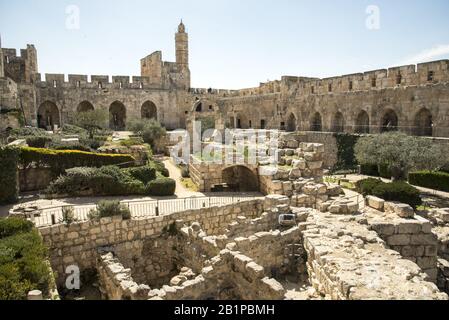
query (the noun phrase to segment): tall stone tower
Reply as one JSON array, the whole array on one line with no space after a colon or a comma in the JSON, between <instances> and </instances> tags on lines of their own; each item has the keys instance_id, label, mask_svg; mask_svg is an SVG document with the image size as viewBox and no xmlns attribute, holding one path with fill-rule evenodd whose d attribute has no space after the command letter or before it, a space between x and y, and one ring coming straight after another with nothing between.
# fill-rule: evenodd
<instances>
[{"instance_id":1,"label":"tall stone tower","mask_svg":"<svg viewBox=\"0 0 449 320\"><path fill-rule=\"evenodd\" d=\"M4 77L5 76L4 69L4 58L2 49L1 38L1 34L0 37L0 78Z\"/></svg>"},{"instance_id":2,"label":"tall stone tower","mask_svg":"<svg viewBox=\"0 0 449 320\"><path fill-rule=\"evenodd\" d=\"M186 89L190 88L190 76L189 63L188 40L188 35L185 31L185 26L181 19L181 22L178 27L178 31L175 36L176 48L176 63L178 67L179 77L179 83Z\"/></svg>"}]
</instances>

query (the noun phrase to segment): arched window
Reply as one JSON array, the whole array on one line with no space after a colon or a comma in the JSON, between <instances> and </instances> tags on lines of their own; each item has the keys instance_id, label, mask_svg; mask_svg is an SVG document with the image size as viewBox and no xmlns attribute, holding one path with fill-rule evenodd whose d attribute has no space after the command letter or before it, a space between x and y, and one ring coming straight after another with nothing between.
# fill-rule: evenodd
<instances>
[{"instance_id":1,"label":"arched window","mask_svg":"<svg viewBox=\"0 0 449 320\"><path fill-rule=\"evenodd\" d=\"M322 118L320 113L318 112L316 112L312 117L310 123L310 130L313 131L319 132L322 131Z\"/></svg>"},{"instance_id":2,"label":"arched window","mask_svg":"<svg viewBox=\"0 0 449 320\"><path fill-rule=\"evenodd\" d=\"M387 109L382 117L381 122L381 132L397 131L398 127L398 119L397 115L395 111L391 109Z\"/></svg>"},{"instance_id":3,"label":"arched window","mask_svg":"<svg viewBox=\"0 0 449 320\"><path fill-rule=\"evenodd\" d=\"M155 104L151 101L147 101L142 105L141 110L141 118L144 119L156 119L157 121L157 108Z\"/></svg>"},{"instance_id":4,"label":"arched window","mask_svg":"<svg viewBox=\"0 0 449 320\"><path fill-rule=\"evenodd\" d=\"M433 134L433 121L431 112L427 109L423 108L416 114L414 124L414 134L418 136L432 136Z\"/></svg>"},{"instance_id":5,"label":"arched window","mask_svg":"<svg viewBox=\"0 0 449 320\"><path fill-rule=\"evenodd\" d=\"M83 112L92 111L94 110L94 106L88 101L84 101L80 103L77 108L77 112Z\"/></svg>"},{"instance_id":6,"label":"arched window","mask_svg":"<svg viewBox=\"0 0 449 320\"><path fill-rule=\"evenodd\" d=\"M344 126L345 124L343 115L341 112L337 112L334 117L333 119L332 126L332 131L335 132L344 132Z\"/></svg>"},{"instance_id":7,"label":"arched window","mask_svg":"<svg viewBox=\"0 0 449 320\"><path fill-rule=\"evenodd\" d=\"M369 133L369 116L367 112L363 110L358 114L356 121L355 127L355 131L356 133L365 134Z\"/></svg>"}]
</instances>

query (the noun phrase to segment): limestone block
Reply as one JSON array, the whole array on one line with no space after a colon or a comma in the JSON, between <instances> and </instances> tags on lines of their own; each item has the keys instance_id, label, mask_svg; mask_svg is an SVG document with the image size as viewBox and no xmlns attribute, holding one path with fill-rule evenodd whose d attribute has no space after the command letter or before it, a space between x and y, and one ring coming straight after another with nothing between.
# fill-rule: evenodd
<instances>
[{"instance_id":1,"label":"limestone block","mask_svg":"<svg viewBox=\"0 0 449 320\"><path fill-rule=\"evenodd\" d=\"M264 277L265 276L264 269L263 267L259 265L252 261L253 262L249 262L246 266L246 270L249 274L252 280L253 279L260 279Z\"/></svg>"},{"instance_id":2,"label":"limestone block","mask_svg":"<svg viewBox=\"0 0 449 320\"><path fill-rule=\"evenodd\" d=\"M296 179L301 177L301 175L302 175L300 170L298 169L292 169L291 171L290 169L289 175L289 179L292 180L296 180Z\"/></svg>"},{"instance_id":3,"label":"limestone block","mask_svg":"<svg viewBox=\"0 0 449 320\"><path fill-rule=\"evenodd\" d=\"M410 236L411 235L402 234L398 234L400 235L393 235L388 237L387 240L387 244L391 246L400 245L408 245L411 243Z\"/></svg>"},{"instance_id":4,"label":"limestone block","mask_svg":"<svg viewBox=\"0 0 449 320\"><path fill-rule=\"evenodd\" d=\"M39 290L31 290L33 291L29 291L27 295L27 300L43 300L43 295L41 291Z\"/></svg>"},{"instance_id":5,"label":"limestone block","mask_svg":"<svg viewBox=\"0 0 449 320\"><path fill-rule=\"evenodd\" d=\"M285 149L285 152L286 156L294 156L295 152L295 150L293 149Z\"/></svg>"},{"instance_id":6,"label":"limestone block","mask_svg":"<svg viewBox=\"0 0 449 320\"><path fill-rule=\"evenodd\" d=\"M307 167L311 170L316 170L321 168L323 164L323 162L321 161L310 161L308 162L307 163Z\"/></svg>"},{"instance_id":7,"label":"limestone block","mask_svg":"<svg viewBox=\"0 0 449 320\"><path fill-rule=\"evenodd\" d=\"M437 236L433 234L418 234L416 235L411 235L411 242L409 242L413 245L436 245L437 243Z\"/></svg>"},{"instance_id":8,"label":"limestone block","mask_svg":"<svg viewBox=\"0 0 449 320\"><path fill-rule=\"evenodd\" d=\"M297 160L292 160L292 164L293 168L303 170L307 169L306 168L307 163L306 162L304 159L301 159Z\"/></svg>"},{"instance_id":9,"label":"limestone block","mask_svg":"<svg viewBox=\"0 0 449 320\"><path fill-rule=\"evenodd\" d=\"M400 222L398 225L397 229L397 233L402 234L416 234L420 232L421 230L421 224L417 221L411 221L409 222Z\"/></svg>"},{"instance_id":10,"label":"limestone block","mask_svg":"<svg viewBox=\"0 0 449 320\"><path fill-rule=\"evenodd\" d=\"M384 200L377 197L371 196L367 196L366 198L366 202L368 206L377 210L382 211L384 210L384 206L385 202Z\"/></svg>"},{"instance_id":11,"label":"limestone block","mask_svg":"<svg viewBox=\"0 0 449 320\"><path fill-rule=\"evenodd\" d=\"M410 205L394 202L385 202L384 207L386 212L390 213L394 213L403 218L413 218L415 214L413 209Z\"/></svg>"},{"instance_id":12,"label":"limestone block","mask_svg":"<svg viewBox=\"0 0 449 320\"><path fill-rule=\"evenodd\" d=\"M381 236L389 236L394 234L395 232L395 226L392 224L379 221L375 221L371 223L371 229L375 231Z\"/></svg>"}]
</instances>

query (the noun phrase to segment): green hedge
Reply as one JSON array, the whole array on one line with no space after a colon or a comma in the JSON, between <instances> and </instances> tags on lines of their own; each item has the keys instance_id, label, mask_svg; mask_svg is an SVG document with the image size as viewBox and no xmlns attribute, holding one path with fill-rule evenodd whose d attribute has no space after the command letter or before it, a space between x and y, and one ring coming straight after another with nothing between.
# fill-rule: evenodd
<instances>
[{"instance_id":1,"label":"green hedge","mask_svg":"<svg viewBox=\"0 0 449 320\"><path fill-rule=\"evenodd\" d=\"M156 178L156 169L150 165L146 165L146 166L130 168L126 169L125 172L132 177L146 184Z\"/></svg>"},{"instance_id":2,"label":"green hedge","mask_svg":"<svg viewBox=\"0 0 449 320\"><path fill-rule=\"evenodd\" d=\"M44 296L48 296L51 284L51 275L47 262L47 249L44 245L38 232L28 221L15 218L2 218L0 221L0 228L1 232L0 239L0 300L22 300L26 299L28 291L37 289L42 291Z\"/></svg>"},{"instance_id":3,"label":"green hedge","mask_svg":"<svg viewBox=\"0 0 449 320\"><path fill-rule=\"evenodd\" d=\"M362 164L361 167L361 174L365 175L378 177L380 176L379 174L378 165L366 164Z\"/></svg>"},{"instance_id":4,"label":"green hedge","mask_svg":"<svg viewBox=\"0 0 449 320\"><path fill-rule=\"evenodd\" d=\"M394 201L403 203L408 204L414 208L418 207L422 202L419 190L403 181L399 181L390 183L384 183L379 179L369 178L367 179L361 180L356 183L356 188L358 192L363 194L364 196L368 195L372 195L378 197L387 201Z\"/></svg>"},{"instance_id":5,"label":"green hedge","mask_svg":"<svg viewBox=\"0 0 449 320\"><path fill-rule=\"evenodd\" d=\"M413 185L442 191L449 192L449 173L443 172L420 171L416 172L409 173L409 183Z\"/></svg>"},{"instance_id":6,"label":"green hedge","mask_svg":"<svg viewBox=\"0 0 449 320\"><path fill-rule=\"evenodd\" d=\"M149 165L154 168L155 168L156 171L162 174L162 176L167 177L169 177L169 173L168 169L166 169L164 164L161 162L156 160L152 160Z\"/></svg>"},{"instance_id":7,"label":"green hedge","mask_svg":"<svg viewBox=\"0 0 449 320\"><path fill-rule=\"evenodd\" d=\"M93 153L75 150L53 150L37 148L23 147L20 152L20 162L24 168L26 168L33 164L40 166L50 167L55 174L60 174L66 169L78 167L98 167L110 165L126 164L129 167L133 165L136 159L130 155Z\"/></svg>"},{"instance_id":8,"label":"green hedge","mask_svg":"<svg viewBox=\"0 0 449 320\"><path fill-rule=\"evenodd\" d=\"M337 148L337 162L334 167L332 171L349 170L354 170L357 166L357 161L355 158L354 147L358 140L359 136L351 134L341 133L333 133L336 140Z\"/></svg>"},{"instance_id":9,"label":"green hedge","mask_svg":"<svg viewBox=\"0 0 449 320\"><path fill-rule=\"evenodd\" d=\"M4 148L0 148L0 179L1 183L0 192L0 204L5 204L17 202L18 198L19 190L18 173L18 169L19 151L15 148L6 147Z\"/></svg>"},{"instance_id":10,"label":"green hedge","mask_svg":"<svg viewBox=\"0 0 449 320\"><path fill-rule=\"evenodd\" d=\"M147 192L149 195L158 196L170 196L174 195L176 187L176 182L172 179L164 177L163 178L159 178L155 180L148 183L147 188Z\"/></svg>"},{"instance_id":11,"label":"green hedge","mask_svg":"<svg viewBox=\"0 0 449 320\"><path fill-rule=\"evenodd\" d=\"M123 195L134 195L145 194L145 184L142 182L133 178L124 171L116 166L105 166L100 168L92 168L84 167L68 169L65 175L61 176L50 184L45 193L49 195L58 195L81 196L92 195L97 196L108 195L112 196Z\"/></svg>"}]
</instances>

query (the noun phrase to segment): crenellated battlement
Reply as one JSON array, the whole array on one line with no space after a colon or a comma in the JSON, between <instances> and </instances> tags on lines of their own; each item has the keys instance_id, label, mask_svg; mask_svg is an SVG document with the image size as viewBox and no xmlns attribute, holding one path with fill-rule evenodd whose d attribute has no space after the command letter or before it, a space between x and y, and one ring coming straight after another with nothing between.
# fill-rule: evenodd
<instances>
[{"instance_id":1,"label":"crenellated battlement","mask_svg":"<svg viewBox=\"0 0 449 320\"><path fill-rule=\"evenodd\" d=\"M40 73L35 75L35 82L37 86L42 88L49 87L77 88L98 89L154 89L159 87L152 82L150 77L134 76L113 76L111 77L107 75L76 75L70 74L66 76L65 74L45 74L43 81Z\"/></svg>"}]
</instances>

